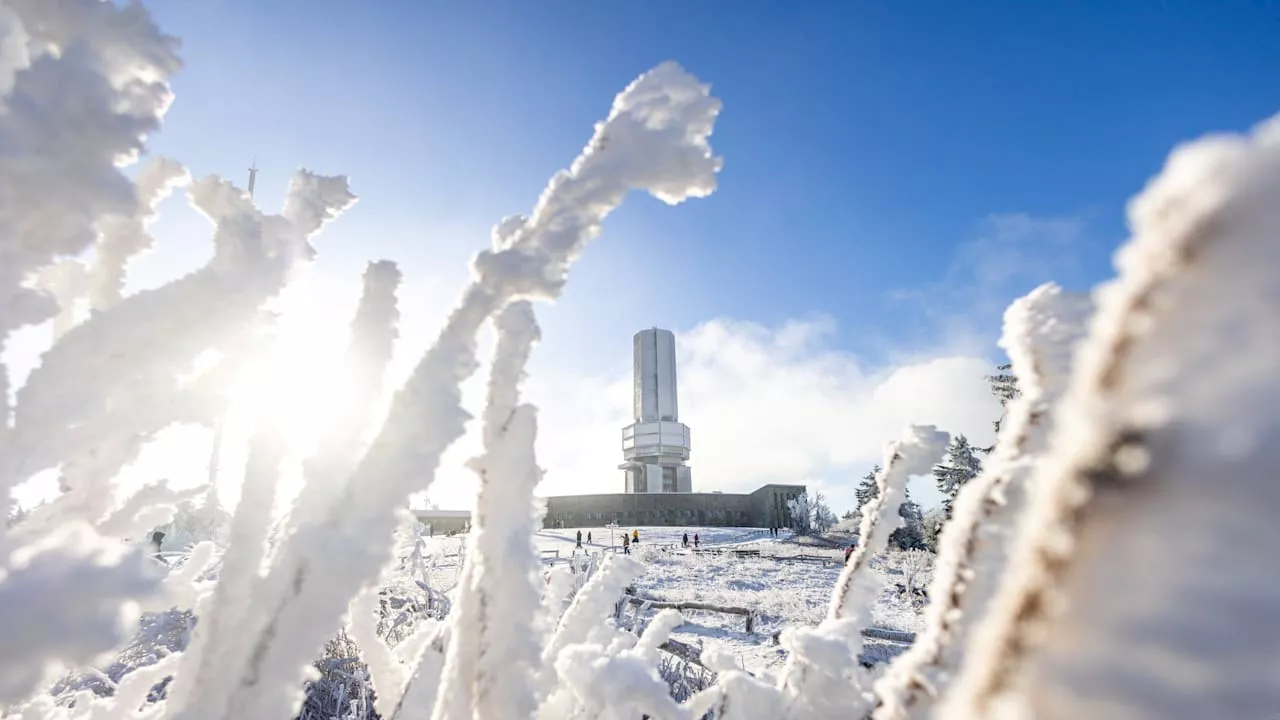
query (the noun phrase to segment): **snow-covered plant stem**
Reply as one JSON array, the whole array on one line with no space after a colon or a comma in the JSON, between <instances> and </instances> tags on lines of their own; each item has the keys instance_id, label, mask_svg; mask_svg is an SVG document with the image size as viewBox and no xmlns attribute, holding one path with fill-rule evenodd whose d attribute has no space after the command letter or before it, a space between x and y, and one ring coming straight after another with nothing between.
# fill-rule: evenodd
<instances>
[{"instance_id":1,"label":"snow-covered plant stem","mask_svg":"<svg viewBox=\"0 0 1280 720\"><path fill-rule=\"evenodd\" d=\"M887 549L889 538L900 522L898 511L910 477L927 473L945 452L949 436L932 426L911 426L903 438L889 445L886 451L882 470L876 477L878 493L861 509L863 516L859 530L859 542L839 576L828 611L828 618L832 620L862 616L878 589L869 579L865 569L872 556Z\"/></svg>"},{"instance_id":2,"label":"snow-covered plant stem","mask_svg":"<svg viewBox=\"0 0 1280 720\"><path fill-rule=\"evenodd\" d=\"M382 406L386 373L391 362L398 333L399 308L396 294L403 276L394 262L383 260L367 264L363 279L363 291L351 324L349 343L345 353L342 375L348 382L332 397L337 408L322 434L315 453L304 463L305 489L299 496L290 518L291 532L299 529L299 523L327 514L365 449L368 431Z\"/></svg>"},{"instance_id":3,"label":"snow-covered plant stem","mask_svg":"<svg viewBox=\"0 0 1280 720\"><path fill-rule=\"evenodd\" d=\"M461 406L460 384L476 370L476 336L483 322L519 297L556 297L564 284L569 266L631 189L642 189L671 204L712 193L721 162L712 155L707 141L720 106L707 87L670 62L645 73L618 96L608 118L597 125L595 136L568 170L555 175L528 220L507 222L502 248L480 253L474 263L474 279L437 339L394 400L386 423L330 511L319 517L298 519L303 528L286 539L273 570L290 581L279 584L283 596L264 599L269 607L262 632L257 635L251 663L239 672L239 686L230 690L232 714L269 718L286 714L296 705L295 687L326 640L338 626L350 599L375 579L388 558L395 513L413 493L429 487L444 451L463 434L468 416Z\"/></svg>"},{"instance_id":4,"label":"snow-covered plant stem","mask_svg":"<svg viewBox=\"0 0 1280 720\"><path fill-rule=\"evenodd\" d=\"M541 661L536 635L531 632L541 605L538 572L541 562L532 541L537 517L533 494L541 475L534 459L535 409L528 405L519 405L519 383L539 332L530 302L520 300L507 306L496 318L497 339L484 418L484 454L471 463L480 478L469 548L452 625L451 641L443 682L434 715L437 720L498 717L530 718L536 705L534 678Z\"/></svg>"},{"instance_id":5,"label":"snow-covered plant stem","mask_svg":"<svg viewBox=\"0 0 1280 720\"><path fill-rule=\"evenodd\" d=\"M10 470L23 478L72 458L90 457L92 471L64 478L67 494L60 503L103 503L103 485L131 460L144 442L174 422L193 420L184 377L202 351L226 347L247 325L254 326L261 305L280 291L308 253L308 239L355 200L343 177L322 177L300 170L291 180L283 216L264 216L238 188L216 178L205 178L188 189L192 204L216 221L215 258L209 265L159 288L130 296L72 329L46 353L17 394ZM211 413L196 413L200 420L211 421Z\"/></svg>"},{"instance_id":6,"label":"snow-covered plant stem","mask_svg":"<svg viewBox=\"0 0 1280 720\"><path fill-rule=\"evenodd\" d=\"M965 485L953 505L953 515L941 533L925 627L909 650L895 660L875 687L880 705L875 713L876 720L895 720L908 717L928 718L939 688L958 670L962 650L970 629L995 590L995 584L1005 564L1016 522L1026 507L1027 478L1047 444L1053 425L1052 408L1065 388L1075 347L1083 334L1092 308L1087 296L1064 293L1058 286L1046 283L1008 308L1001 343L1009 356L1023 392L1011 402L994 451L980 475Z\"/></svg>"},{"instance_id":7,"label":"snow-covered plant stem","mask_svg":"<svg viewBox=\"0 0 1280 720\"><path fill-rule=\"evenodd\" d=\"M227 685L226 670L244 663L250 648L243 640L244 630L255 626L260 608L254 602L254 591L267 548L278 476L284 450L283 441L264 428L256 432L251 442L240 497L231 525L228 547L211 600L206 611L202 612L178 679L173 686L170 701L177 706L187 705L199 708L202 717L218 717L228 698L223 690Z\"/></svg>"},{"instance_id":8,"label":"snow-covered plant stem","mask_svg":"<svg viewBox=\"0 0 1280 720\"><path fill-rule=\"evenodd\" d=\"M172 38L163 35L140 7L106 3L48 3L26 1L5 3L0 9L0 133L6 148L0 173L0 251L0 350L13 330L54 317L59 310L52 299L26 285L36 273L60 257L87 251L97 236L97 221L111 215L134 216L140 204L133 185L120 169L121 161L139 155L146 136L157 129L172 98L167 78L180 67ZM0 503L9 514L11 486L24 480L9 421L10 393L7 367L0 366ZM0 553L4 553L4 533L0 531Z\"/></svg>"},{"instance_id":9,"label":"snow-covered plant stem","mask_svg":"<svg viewBox=\"0 0 1280 720\"><path fill-rule=\"evenodd\" d=\"M135 179L138 202L137 212L129 215L114 215L103 218L99 224L100 236L96 244L94 258L87 274L86 292L92 309L99 312L113 306L121 300L128 264L134 256L151 248L155 241L146 231L147 225L155 218L157 205L169 196L175 188L187 184L191 177L183 165L172 159L157 156L151 158L140 169Z\"/></svg>"},{"instance_id":10,"label":"snow-covered plant stem","mask_svg":"<svg viewBox=\"0 0 1280 720\"><path fill-rule=\"evenodd\" d=\"M1274 271L1280 259L1280 124L1277 117L1246 136L1215 136L1176 149L1162 173L1129 205L1133 239L1117 255L1118 279L1097 292L1098 310L1058 413L1058 431L1032 479L1036 489L1001 588L973 640L963 671L947 701L945 717L1109 717L1142 718L1264 717L1280 706L1275 670L1280 637L1280 579L1268 571L1280 546L1280 485L1274 476L1280 460L1280 276Z\"/></svg>"},{"instance_id":11,"label":"snow-covered plant stem","mask_svg":"<svg viewBox=\"0 0 1280 720\"><path fill-rule=\"evenodd\" d=\"M778 683L786 709L784 717L790 720L858 717L872 708L868 685L857 659L863 644L858 622L864 622L880 586L867 571L871 556L885 549L898 519L898 512L909 476L927 474L945 451L950 436L931 426L910 426L903 438L887 446L883 470L877 476L878 495L864 506L859 546L850 557L836 584L826 618L817 628L790 628L781 634L780 643L790 653ZM732 695L726 695L725 703L736 704Z\"/></svg>"}]
</instances>

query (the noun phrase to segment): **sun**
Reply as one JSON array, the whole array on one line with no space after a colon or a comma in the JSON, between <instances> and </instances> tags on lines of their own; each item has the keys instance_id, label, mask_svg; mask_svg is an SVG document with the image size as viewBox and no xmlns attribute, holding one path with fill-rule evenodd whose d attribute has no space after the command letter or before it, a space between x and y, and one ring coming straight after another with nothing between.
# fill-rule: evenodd
<instances>
[{"instance_id":1,"label":"sun","mask_svg":"<svg viewBox=\"0 0 1280 720\"><path fill-rule=\"evenodd\" d=\"M349 404L355 384L344 362L346 325L322 314L301 292L287 292L279 306L280 313L275 331L258 359L245 367L231 391L231 408L235 421L251 433L257 430L270 432L285 441L289 454L309 455L330 426L341 419L343 409Z\"/></svg>"}]
</instances>

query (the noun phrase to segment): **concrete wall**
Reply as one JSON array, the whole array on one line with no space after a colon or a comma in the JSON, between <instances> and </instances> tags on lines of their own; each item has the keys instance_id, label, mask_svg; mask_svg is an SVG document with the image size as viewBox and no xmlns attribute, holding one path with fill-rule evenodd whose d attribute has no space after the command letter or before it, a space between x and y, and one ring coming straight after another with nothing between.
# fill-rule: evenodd
<instances>
[{"instance_id":1,"label":"concrete wall","mask_svg":"<svg viewBox=\"0 0 1280 720\"><path fill-rule=\"evenodd\" d=\"M665 526L704 526L781 527L786 526L785 499L806 492L803 485L767 485L750 494L704 493L639 493L560 496L546 498L546 513L543 527L596 527L615 522L622 526L646 525Z\"/></svg>"},{"instance_id":2,"label":"concrete wall","mask_svg":"<svg viewBox=\"0 0 1280 720\"><path fill-rule=\"evenodd\" d=\"M431 535L445 535L452 532L464 532L470 529L470 513L463 511L443 511L419 510L414 513L422 525L431 527Z\"/></svg>"},{"instance_id":3,"label":"concrete wall","mask_svg":"<svg viewBox=\"0 0 1280 720\"><path fill-rule=\"evenodd\" d=\"M803 485L768 484L750 494L753 512L760 522L760 526L769 527L790 527L792 523L791 513L787 508L787 501L807 493L807 487Z\"/></svg>"},{"instance_id":4,"label":"concrete wall","mask_svg":"<svg viewBox=\"0 0 1280 720\"><path fill-rule=\"evenodd\" d=\"M692 493L691 469L685 465L678 468L677 483L677 492L688 493Z\"/></svg>"}]
</instances>

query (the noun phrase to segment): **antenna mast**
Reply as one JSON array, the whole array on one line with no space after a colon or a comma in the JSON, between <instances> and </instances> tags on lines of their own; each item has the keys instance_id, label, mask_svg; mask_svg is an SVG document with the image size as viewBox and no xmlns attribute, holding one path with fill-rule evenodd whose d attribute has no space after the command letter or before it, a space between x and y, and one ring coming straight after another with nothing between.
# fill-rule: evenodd
<instances>
[{"instance_id":1,"label":"antenna mast","mask_svg":"<svg viewBox=\"0 0 1280 720\"><path fill-rule=\"evenodd\" d=\"M254 196L255 185L256 181L256 176L258 172L258 168L256 166L256 155L248 171L249 173L248 188L248 192L251 198Z\"/></svg>"}]
</instances>

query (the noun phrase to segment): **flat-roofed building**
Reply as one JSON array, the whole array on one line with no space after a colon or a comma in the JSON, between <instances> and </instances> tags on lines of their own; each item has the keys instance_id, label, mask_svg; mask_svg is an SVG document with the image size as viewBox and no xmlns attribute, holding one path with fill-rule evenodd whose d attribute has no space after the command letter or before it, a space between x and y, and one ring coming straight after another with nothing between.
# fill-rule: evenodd
<instances>
[{"instance_id":1,"label":"flat-roofed building","mask_svg":"<svg viewBox=\"0 0 1280 720\"><path fill-rule=\"evenodd\" d=\"M614 523L624 526L719 526L742 527L790 527L792 523L788 502L806 493L806 486L793 484L768 484L749 494L711 492L703 493L638 492L557 496L544 498L546 510L543 523L546 528L596 527Z\"/></svg>"}]
</instances>

